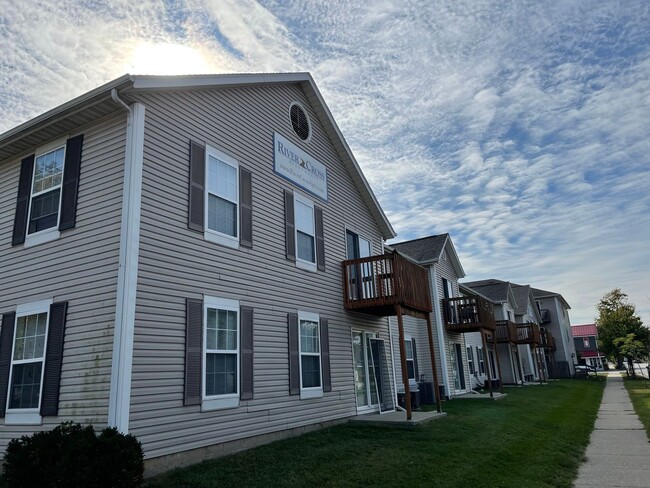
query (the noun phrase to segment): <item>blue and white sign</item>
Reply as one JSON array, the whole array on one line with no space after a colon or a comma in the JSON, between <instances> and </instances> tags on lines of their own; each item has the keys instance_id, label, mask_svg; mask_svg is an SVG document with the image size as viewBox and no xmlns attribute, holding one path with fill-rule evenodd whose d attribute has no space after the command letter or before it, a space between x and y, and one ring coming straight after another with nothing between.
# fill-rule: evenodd
<instances>
[{"instance_id":1,"label":"blue and white sign","mask_svg":"<svg viewBox=\"0 0 650 488\"><path fill-rule=\"evenodd\" d=\"M276 173L299 186L310 193L327 202L328 195L327 192L327 171L326 167L292 143L279 134L274 132L274 168Z\"/></svg>"}]
</instances>

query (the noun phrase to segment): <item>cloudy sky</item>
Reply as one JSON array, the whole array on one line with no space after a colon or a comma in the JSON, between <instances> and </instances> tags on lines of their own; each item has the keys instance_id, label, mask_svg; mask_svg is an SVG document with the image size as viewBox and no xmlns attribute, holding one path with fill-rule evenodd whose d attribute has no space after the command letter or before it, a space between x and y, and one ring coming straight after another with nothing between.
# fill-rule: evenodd
<instances>
[{"instance_id":1,"label":"cloudy sky","mask_svg":"<svg viewBox=\"0 0 650 488\"><path fill-rule=\"evenodd\" d=\"M616 286L629 294L646 324L650 324L650 3L644 0L598 1L366 1L311 0L306 2L233 0L0 1L0 132L127 72L157 74L283 71L311 71L401 240L446 232L451 234L469 279L498 278L561 292L572 307L573 324L592 322L599 297Z\"/></svg>"}]
</instances>

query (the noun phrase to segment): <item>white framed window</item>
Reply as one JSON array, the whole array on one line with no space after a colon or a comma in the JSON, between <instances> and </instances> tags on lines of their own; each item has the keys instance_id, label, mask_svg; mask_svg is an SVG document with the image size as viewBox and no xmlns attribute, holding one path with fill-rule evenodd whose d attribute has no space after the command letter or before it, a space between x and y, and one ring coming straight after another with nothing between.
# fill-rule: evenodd
<instances>
[{"instance_id":1,"label":"white framed window","mask_svg":"<svg viewBox=\"0 0 650 488\"><path fill-rule=\"evenodd\" d=\"M474 357L472 347L470 346L466 346L466 349L468 364L469 373L474 376L475 372Z\"/></svg>"},{"instance_id":2,"label":"white framed window","mask_svg":"<svg viewBox=\"0 0 650 488\"><path fill-rule=\"evenodd\" d=\"M205 296L204 302L203 366L202 377L202 410L210 410L239 407L240 349L240 308L239 301Z\"/></svg>"},{"instance_id":3,"label":"white framed window","mask_svg":"<svg viewBox=\"0 0 650 488\"><path fill-rule=\"evenodd\" d=\"M590 342L588 337L583 337L583 347L585 348L589 348L590 346Z\"/></svg>"},{"instance_id":4,"label":"white framed window","mask_svg":"<svg viewBox=\"0 0 650 488\"><path fill-rule=\"evenodd\" d=\"M484 353L482 347L477 347L477 355L479 366L479 372L481 375L485 375L485 362Z\"/></svg>"},{"instance_id":5,"label":"white framed window","mask_svg":"<svg viewBox=\"0 0 650 488\"><path fill-rule=\"evenodd\" d=\"M320 317L317 313L304 312L298 311L299 344L300 368L300 399L309 398L323 397L323 387L321 361L320 326L319 327Z\"/></svg>"},{"instance_id":6,"label":"white framed window","mask_svg":"<svg viewBox=\"0 0 650 488\"><path fill-rule=\"evenodd\" d=\"M204 239L220 244L235 248L239 247L239 164L237 160L210 146L206 146L205 155L206 159L205 212L205 226Z\"/></svg>"},{"instance_id":7,"label":"white framed window","mask_svg":"<svg viewBox=\"0 0 650 488\"><path fill-rule=\"evenodd\" d=\"M407 336L405 339L406 363L407 367L407 374L409 380L416 380L416 372L415 357L413 349L413 343L412 338Z\"/></svg>"},{"instance_id":8,"label":"white framed window","mask_svg":"<svg viewBox=\"0 0 650 488\"><path fill-rule=\"evenodd\" d=\"M41 147L35 154L28 213L27 230L25 241L26 247L54 240L60 237L59 227L62 187L64 171L66 143L65 139Z\"/></svg>"},{"instance_id":9,"label":"white framed window","mask_svg":"<svg viewBox=\"0 0 650 488\"><path fill-rule=\"evenodd\" d=\"M16 309L12 349L9 389L7 399L5 424L42 424L42 418L40 412L49 318L49 313L52 300L44 300L20 305Z\"/></svg>"},{"instance_id":10,"label":"white framed window","mask_svg":"<svg viewBox=\"0 0 650 488\"><path fill-rule=\"evenodd\" d=\"M296 250L296 266L312 271L317 271L316 249L314 202L297 193L294 193L294 203Z\"/></svg>"}]
</instances>

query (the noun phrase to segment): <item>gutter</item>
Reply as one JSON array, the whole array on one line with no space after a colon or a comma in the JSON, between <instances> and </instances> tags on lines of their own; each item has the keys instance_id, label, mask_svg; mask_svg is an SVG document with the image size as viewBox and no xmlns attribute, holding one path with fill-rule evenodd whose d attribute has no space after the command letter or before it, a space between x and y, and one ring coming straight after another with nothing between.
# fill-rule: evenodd
<instances>
[{"instance_id":1,"label":"gutter","mask_svg":"<svg viewBox=\"0 0 650 488\"><path fill-rule=\"evenodd\" d=\"M121 226L117 292L109 405L108 424L115 427L122 433L128 434L135 324L135 306L137 287L140 227L145 109L144 105L140 103L126 104L118 95L117 89L113 88L111 92L112 99L126 111L127 117Z\"/></svg>"}]
</instances>

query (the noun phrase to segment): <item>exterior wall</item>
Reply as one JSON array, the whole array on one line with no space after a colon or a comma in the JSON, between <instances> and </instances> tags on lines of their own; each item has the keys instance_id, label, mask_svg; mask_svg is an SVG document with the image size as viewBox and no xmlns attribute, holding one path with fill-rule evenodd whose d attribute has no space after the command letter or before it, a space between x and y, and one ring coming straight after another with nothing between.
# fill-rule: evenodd
<instances>
[{"instance_id":1,"label":"exterior wall","mask_svg":"<svg viewBox=\"0 0 650 488\"><path fill-rule=\"evenodd\" d=\"M543 298L537 298L541 309L549 309L550 323L543 324L551 333L555 339L556 349L554 353L556 361L558 373L558 377L563 378L572 377L575 373L574 368L575 356L572 356L575 352L568 313L564 308L559 299L555 297L547 297Z\"/></svg>"},{"instance_id":2,"label":"exterior wall","mask_svg":"<svg viewBox=\"0 0 650 488\"><path fill-rule=\"evenodd\" d=\"M473 389L485 385L485 382L488 378L487 373L487 369L485 370L485 374L481 374L480 371L478 359L476 352L477 348L483 348L482 338L480 332L474 332L470 333L464 334L466 348L464 349L467 355L467 347L471 347L474 355L474 362L476 374L472 376L470 373L471 388ZM469 374L469 365L467 368ZM491 348L489 344L487 348Z\"/></svg>"},{"instance_id":3,"label":"exterior wall","mask_svg":"<svg viewBox=\"0 0 650 488\"><path fill-rule=\"evenodd\" d=\"M357 413L352 358L351 329L358 328L378 332L385 341L390 365L387 319L345 312L343 306L341 263L346 257L345 226L372 240L374 254L382 251L382 235L301 89L296 84L219 90L201 90L138 95L137 100L146 106L141 242L136 310L130 431L140 438L148 459L178 452L352 416ZM199 406L183 406L184 376L185 298L201 299L205 295L239 300L242 306L254 307L254 399L240 402L239 408L202 412ZM233 249L205 241L202 234L187 229L189 140L202 141L232 156L253 173L253 249ZM273 132L278 132L327 166L329 200L325 203L312 198L324 211L326 271L308 272L285 259L285 239L283 189L303 192L273 172ZM329 320L329 331L332 389L321 398L305 400L289 395L287 312L312 311ZM310 143L301 142L293 133L288 116L290 102L298 100L310 114L313 134Z\"/></svg>"},{"instance_id":4,"label":"exterior wall","mask_svg":"<svg viewBox=\"0 0 650 488\"><path fill-rule=\"evenodd\" d=\"M43 426L7 426L0 419L0 451L11 438L42 430L49 430L61 422L69 420L103 426L107 424L114 326L120 233L126 118L119 116L85 128L82 132L84 137L78 195L76 227L62 232L58 240L27 248L11 245L21 158L0 163L0 261L2 265L2 279L0 283L0 313L15 310L18 304L47 299L68 302L60 388L58 417L43 417Z\"/></svg>"}]
</instances>

